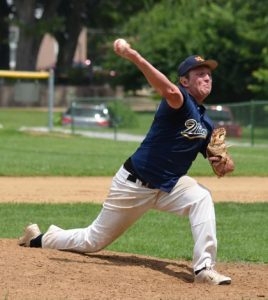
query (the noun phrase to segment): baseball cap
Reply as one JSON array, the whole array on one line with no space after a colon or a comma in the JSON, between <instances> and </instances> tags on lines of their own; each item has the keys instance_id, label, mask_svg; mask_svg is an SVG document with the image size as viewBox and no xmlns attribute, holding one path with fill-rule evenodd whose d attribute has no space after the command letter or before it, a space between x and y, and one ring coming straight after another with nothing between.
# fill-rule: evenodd
<instances>
[{"instance_id":1,"label":"baseball cap","mask_svg":"<svg viewBox=\"0 0 268 300\"><path fill-rule=\"evenodd\" d=\"M178 70L178 75L180 76L184 76L188 71L200 66L206 66L213 70L218 66L218 62L214 60L206 60L202 57L198 55L192 55L188 57L179 65Z\"/></svg>"}]
</instances>

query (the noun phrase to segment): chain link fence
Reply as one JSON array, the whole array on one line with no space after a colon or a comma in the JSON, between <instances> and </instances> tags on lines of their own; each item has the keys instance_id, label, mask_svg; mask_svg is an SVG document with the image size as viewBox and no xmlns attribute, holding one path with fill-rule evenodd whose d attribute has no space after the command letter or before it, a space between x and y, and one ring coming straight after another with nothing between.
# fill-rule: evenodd
<instances>
[{"instance_id":1,"label":"chain link fence","mask_svg":"<svg viewBox=\"0 0 268 300\"><path fill-rule=\"evenodd\" d=\"M206 105L207 111L209 115L216 127L225 127L227 131L227 139L233 144L238 144L248 146L268 146L268 100L259 100L257 101L253 101L237 103L229 103L213 105ZM119 98L109 97L83 98L74 98L70 104L70 108L82 103L90 105L99 105L101 104L113 109L112 122L110 126L110 131L113 127L114 134L121 132L133 134L146 134L148 128L153 118L153 115L157 108L158 103L149 99L141 101L141 99L135 98ZM148 113L148 116L145 115L140 126L144 127L144 133L133 129L133 126L129 126L133 117L128 113L131 113L120 105L123 103L127 104L130 110L135 112L137 114ZM76 125L72 122L72 128L75 132ZM88 130L92 130L92 126L89 126ZM125 118L125 124L121 123ZM106 130L107 132L107 127L102 128Z\"/></svg>"},{"instance_id":2,"label":"chain link fence","mask_svg":"<svg viewBox=\"0 0 268 300\"><path fill-rule=\"evenodd\" d=\"M251 101L233 104L223 104L230 110L232 118L229 122L232 122L234 126L239 126L241 130L241 134L238 136L233 136L229 138L235 141L242 143L246 145L252 145L250 146L259 145L268 146L268 100Z\"/></svg>"},{"instance_id":3,"label":"chain link fence","mask_svg":"<svg viewBox=\"0 0 268 300\"><path fill-rule=\"evenodd\" d=\"M122 97L76 97L71 100L69 106L61 116L61 125L66 128L71 128L72 134L77 133L89 136L108 138L113 137L114 140L120 139L125 140L139 140L143 138L143 136L134 136L128 131L134 130L139 122L137 115L125 101Z\"/></svg>"}]
</instances>

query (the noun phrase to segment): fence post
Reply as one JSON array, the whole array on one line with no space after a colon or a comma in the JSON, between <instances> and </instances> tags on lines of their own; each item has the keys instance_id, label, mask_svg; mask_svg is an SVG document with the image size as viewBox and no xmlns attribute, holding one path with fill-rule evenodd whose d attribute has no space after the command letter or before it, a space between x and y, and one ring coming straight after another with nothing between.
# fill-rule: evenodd
<instances>
[{"instance_id":1,"label":"fence post","mask_svg":"<svg viewBox=\"0 0 268 300\"><path fill-rule=\"evenodd\" d=\"M54 97L54 70L52 69L50 69L48 81L48 113L49 117L48 124L49 131L52 131L53 129L53 115Z\"/></svg>"},{"instance_id":2,"label":"fence post","mask_svg":"<svg viewBox=\"0 0 268 300\"><path fill-rule=\"evenodd\" d=\"M254 100L251 100L250 103L250 124L251 122L250 134L251 146L254 146L254 136L255 120L255 107Z\"/></svg>"},{"instance_id":3,"label":"fence post","mask_svg":"<svg viewBox=\"0 0 268 300\"><path fill-rule=\"evenodd\" d=\"M113 121L114 135L114 141L117 141L117 137L118 121L118 101L116 96L115 101L115 116Z\"/></svg>"},{"instance_id":4,"label":"fence post","mask_svg":"<svg viewBox=\"0 0 268 300\"><path fill-rule=\"evenodd\" d=\"M74 117L74 108L76 104L75 100L74 102L73 100L71 103L71 109L70 113L71 117L71 130L72 134L75 134L75 130Z\"/></svg>"}]
</instances>

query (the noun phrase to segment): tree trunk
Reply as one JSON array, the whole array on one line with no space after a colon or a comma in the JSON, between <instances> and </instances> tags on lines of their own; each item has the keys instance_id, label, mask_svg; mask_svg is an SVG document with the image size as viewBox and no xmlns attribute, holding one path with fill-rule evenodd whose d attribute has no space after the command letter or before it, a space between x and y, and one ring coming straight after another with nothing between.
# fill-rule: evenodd
<instances>
[{"instance_id":1,"label":"tree trunk","mask_svg":"<svg viewBox=\"0 0 268 300\"><path fill-rule=\"evenodd\" d=\"M65 16L65 30L56 34L56 38L59 44L59 51L57 63L57 73L62 74L66 72L72 65L75 52L79 36L83 26L83 15L86 9L86 0L74 1L70 0L68 1L64 1L63 5L61 5L60 9L60 13L62 13L62 16Z\"/></svg>"},{"instance_id":2,"label":"tree trunk","mask_svg":"<svg viewBox=\"0 0 268 300\"><path fill-rule=\"evenodd\" d=\"M40 43L41 37L37 37L34 35L34 31L36 24L36 22L34 14L36 1L34 0L16 0L15 2L17 14L17 18L19 26L19 39L17 48L16 59L16 70L28 70L30 71L35 70L35 66L36 60L38 53L38 47Z\"/></svg>"},{"instance_id":3,"label":"tree trunk","mask_svg":"<svg viewBox=\"0 0 268 300\"><path fill-rule=\"evenodd\" d=\"M9 8L6 2L6 0L0 0L0 69L9 69L9 25L8 20Z\"/></svg>"},{"instance_id":4,"label":"tree trunk","mask_svg":"<svg viewBox=\"0 0 268 300\"><path fill-rule=\"evenodd\" d=\"M16 6L17 16L18 21L20 30L18 47L17 50L17 59L16 70L35 70L40 45L43 38L44 34L50 31L53 31L53 28L49 28L49 23L50 19L56 15L57 8L61 0L47 1L44 2L43 13L42 17L39 19L35 19L35 9L37 5L38 0L15 0L14 2Z\"/></svg>"}]
</instances>

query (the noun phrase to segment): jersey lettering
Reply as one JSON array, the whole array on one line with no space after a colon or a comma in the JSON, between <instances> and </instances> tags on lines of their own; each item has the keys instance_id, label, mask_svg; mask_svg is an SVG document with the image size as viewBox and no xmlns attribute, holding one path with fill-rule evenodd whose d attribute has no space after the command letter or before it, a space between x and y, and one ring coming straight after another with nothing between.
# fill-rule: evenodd
<instances>
[{"instance_id":1,"label":"jersey lettering","mask_svg":"<svg viewBox=\"0 0 268 300\"><path fill-rule=\"evenodd\" d=\"M201 124L202 123L200 123L193 119L188 119L185 123L185 125L186 129L180 133L188 139L193 139L200 138L204 139L206 138L208 133L206 128L203 128Z\"/></svg>"}]
</instances>

